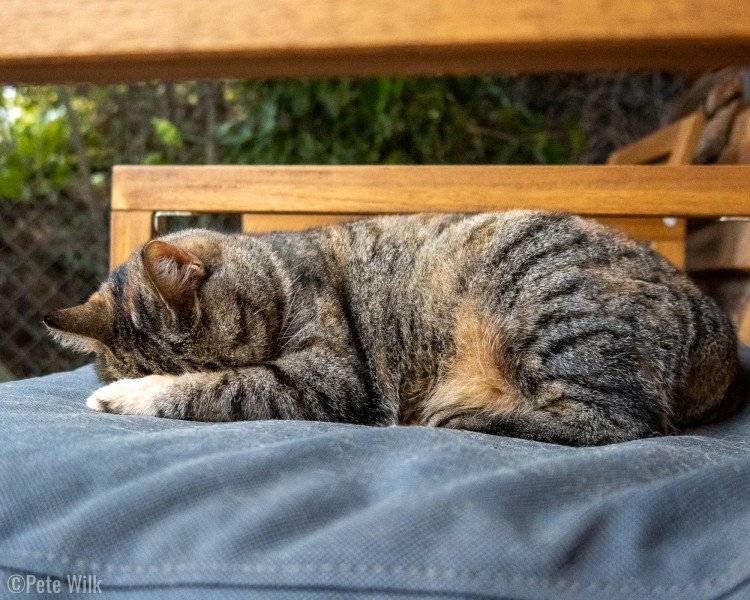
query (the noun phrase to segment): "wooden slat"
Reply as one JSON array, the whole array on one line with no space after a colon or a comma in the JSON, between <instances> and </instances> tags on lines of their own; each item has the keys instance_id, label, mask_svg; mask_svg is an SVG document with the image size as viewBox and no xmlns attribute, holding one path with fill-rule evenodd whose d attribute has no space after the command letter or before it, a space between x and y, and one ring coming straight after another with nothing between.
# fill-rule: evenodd
<instances>
[{"instance_id":1,"label":"wooden slat","mask_svg":"<svg viewBox=\"0 0 750 600\"><path fill-rule=\"evenodd\" d=\"M111 233L110 252L110 269L124 262L133 250L150 239L153 234L153 211L112 211L110 229Z\"/></svg>"},{"instance_id":2,"label":"wooden slat","mask_svg":"<svg viewBox=\"0 0 750 600\"><path fill-rule=\"evenodd\" d=\"M750 166L449 166L165 166L159 167L119 166L114 169L112 208L119 210L182 210L216 212L313 213L383 213L502 210L516 208L538 208L562 210L591 215L628 216L693 216L750 215Z\"/></svg>"},{"instance_id":3,"label":"wooden slat","mask_svg":"<svg viewBox=\"0 0 750 600\"><path fill-rule=\"evenodd\" d=\"M681 165L692 164L694 156L706 123L706 119L703 113L700 111L692 114L678 122L679 126L675 137L672 151L667 162L670 165Z\"/></svg>"},{"instance_id":4,"label":"wooden slat","mask_svg":"<svg viewBox=\"0 0 750 600\"><path fill-rule=\"evenodd\" d=\"M589 70L607 68L678 68L703 69L727 63L742 63L750 52L750 3L740 0L608 0L440 0L319 0L302 4L297 0L264 0L260 3L223 0L6 0L2 3L3 43L0 47L0 82L109 81L214 77L466 73L521 71Z\"/></svg>"},{"instance_id":5,"label":"wooden slat","mask_svg":"<svg viewBox=\"0 0 750 600\"><path fill-rule=\"evenodd\" d=\"M677 242L684 241L685 225L685 219L666 219L650 217L619 217L615 218L596 218L595 220L604 225L621 231L635 239L644 241L671 242Z\"/></svg>"},{"instance_id":6,"label":"wooden slat","mask_svg":"<svg viewBox=\"0 0 750 600\"><path fill-rule=\"evenodd\" d=\"M731 222L724 222L710 223L691 233L688 237L688 253L687 269L691 271L730 269L750 270L750 226L750 222Z\"/></svg>"},{"instance_id":7,"label":"wooden slat","mask_svg":"<svg viewBox=\"0 0 750 600\"><path fill-rule=\"evenodd\" d=\"M686 224L685 219L668 219L669 224L659 218L634 218L620 217L618 218L599 218L595 220L605 225L622 231L633 239L651 243L651 247L665 256L679 268L685 268L685 234ZM245 213L242 220L242 231L248 233L260 233L274 231L294 231L353 220L368 216L353 214L309 214Z\"/></svg>"},{"instance_id":8,"label":"wooden slat","mask_svg":"<svg viewBox=\"0 0 750 600\"><path fill-rule=\"evenodd\" d=\"M677 267L681 269L685 269L686 253L686 247L684 238L680 240L670 241L655 241L651 243L651 248L665 257Z\"/></svg>"},{"instance_id":9,"label":"wooden slat","mask_svg":"<svg viewBox=\"0 0 750 600\"><path fill-rule=\"evenodd\" d=\"M637 218L620 217L610 218L605 217L595 219L602 224L619 230L639 241L650 241L655 249L663 254L679 267L683 268L685 255L684 249L685 219ZM352 214L301 214L279 213L245 213L242 219L242 231L248 233L260 233L274 231L293 231L348 221L374 215ZM110 265L114 267L122 262L139 246L152 237L151 225L154 215L147 211L134 211L114 210L112 214L112 245Z\"/></svg>"},{"instance_id":10,"label":"wooden slat","mask_svg":"<svg viewBox=\"0 0 750 600\"><path fill-rule=\"evenodd\" d=\"M659 162L671 165L680 165L692 163L694 153L705 125L705 118L702 112L696 112L686 117L612 153L607 161L609 165L643 164Z\"/></svg>"},{"instance_id":11,"label":"wooden slat","mask_svg":"<svg viewBox=\"0 0 750 600\"><path fill-rule=\"evenodd\" d=\"M278 231L296 231L331 224L344 222L374 216L359 214L290 214L268 213L247 213L243 215L242 232L251 233ZM664 219L651 217L650 218L626 217L605 218L594 219L606 226L622 231L634 239L643 240L655 240L661 242L678 242L684 239L685 224L684 219L673 219L674 223L667 224Z\"/></svg>"},{"instance_id":12,"label":"wooden slat","mask_svg":"<svg viewBox=\"0 0 750 600\"><path fill-rule=\"evenodd\" d=\"M294 214L264 213L245 213L242 217L242 231L246 233L258 233L274 231L297 231L320 226L350 221L373 215L350 214Z\"/></svg>"}]
</instances>

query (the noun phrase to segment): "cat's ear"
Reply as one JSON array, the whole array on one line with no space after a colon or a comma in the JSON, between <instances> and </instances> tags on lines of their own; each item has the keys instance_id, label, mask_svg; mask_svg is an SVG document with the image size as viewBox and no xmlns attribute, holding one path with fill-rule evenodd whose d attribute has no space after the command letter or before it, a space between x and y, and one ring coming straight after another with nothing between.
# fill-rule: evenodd
<instances>
[{"instance_id":1,"label":"cat's ear","mask_svg":"<svg viewBox=\"0 0 750 600\"><path fill-rule=\"evenodd\" d=\"M58 342L80 352L98 352L111 343L112 329L112 313L109 306L100 293L96 292L84 303L74 307L58 310L44 317L43 322L50 330Z\"/></svg>"},{"instance_id":2,"label":"cat's ear","mask_svg":"<svg viewBox=\"0 0 750 600\"><path fill-rule=\"evenodd\" d=\"M190 316L195 317L199 308L198 303L197 290L206 276L206 271L201 260L189 252L171 244L159 240L155 240L146 244L141 253L143 262L147 275L166 305L179 319Z\"/></svg>"}]
</instances>

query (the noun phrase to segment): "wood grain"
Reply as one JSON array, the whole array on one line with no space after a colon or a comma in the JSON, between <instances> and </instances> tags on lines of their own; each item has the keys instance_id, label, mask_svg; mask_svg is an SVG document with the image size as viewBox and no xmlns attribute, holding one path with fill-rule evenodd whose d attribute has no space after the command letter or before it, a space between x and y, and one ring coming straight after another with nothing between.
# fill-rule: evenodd
<instances>
[{"instance_id":1,"label":"wood grain","mask_svg":"<svg viewBox=\"0 0 750 600\"><path fill-rule=\"evenodd\" d=\"M750 3L736 0L608 0L505 0L409 0L317 0L311 4L292 0L266 0L257 3L226 0L5 0L2 5L3 43L0 52L0 80L7 82L110 81L219 77L466 73L521 71L587 70L607 68L681 68L702 69L745 60L750 50Z\"/></svg>"},{"instance_id":2,"label":"wood grain","mask_svg":"<svg viewBox=\"0 0 750 600\"><path fill-rule=\"evenodd\" d=\"M750 215L750 166L716 166L293 166L117 166L113 171L112 208L119 210L169 210L283 213L375 214L382 213L506 210L516 208L537 208L563 210L590 215L627 216L687 216Z\"/></svg>"},{"instance_id":3,"label":"wood grain","mask_svg":"<svg viewBox=\"0 0 750 600\"><path fill-rule=\"evenodd\" d=\"M602 224L621 231L630 237L640 241L651 242L652 247L663 254L677 266L683 269L685 258L685 219L608 217L594 219ZM112 215L112 240L110 266L112 268L125 261L136 248L153 237L151 226L154 212L146 211L113 210ZM354 220L375 215L347 214L244 213L242 217L242 231L246 233L261 233L275 231L295 231L309 228Z\"/></svg>"},{"instance_id":4,"label":"wood grain","mask_svg":"<svg viewBox=\"0 0 750 600\"><path fill-rule=\"evenodd\" d=\"M153 211L112 211L110 229L111 234L110 249L110 269L125 261L134 250L153 236Z\"/></svg>"},{"instance_id":5,"label":"wood grain","mask_svg":"<svg viewBox=\"0 0 750 600\"><path fill-rule=\"evenodd\" d=\"M682 240L668 241L654 241L650 244L652 249L661 254L676 266L681 269L685 269L686 255L686 246L684 236Z\"/></svg>"},{"instance_id":6,"label":"wood grain","mask_svg":"<svg viewBox=\"0 0 750 600\"><path fill-rule=\"evenodd\" d=\"M750 345L750 310L747 310L738 328L738 336L741 341L746 345Z\"/></svg>"},{"instance_id":7,"label":"wood grain","mask_svg":"<svg viewBox=\"0 0 750 600\"><path fill-rule=\"evenodd\" d=\"M276 231L296 231L324 225L344 222L377 215L347 214L294 214L262 213L245 213L243 217L242 231L248 233ZM667 224L663 218L634 218L620 217L618 218L600 218L595 220L606 226L620 230L635 239L644 240L677 241L683 239L685 224L683 219L673 219L674 223Z\"/></svg>"},{"instance_id":8,"label":"wood grain","mask_svg":"<svg viewBox=\"0 0 750 600\"><path fill-rule=\"evenodd\" d=\"M687 269L693 271L731 269L750 270L750 226L750 222L742 221L708 223L688 236L688 254Z\"/></svg>"},{"instance_id":9,"label":"wood grain","mask_svg":"<svg viewBox=\"0 0 750 600\"><path fill-rule=\"evenodd\" d=\"M242 231L248 233L254 233L276 231L296 231L324 225L344 222L377 215L347 214L290 214L268 213L245 213L243 217ZM685 229L685 219L674 219L668 224L661 218L633 218L623 217L594 219L606 226L617 229L638 240L657 240L661 242L673 242L683 240Z\"/></svg>"},{"instance_id":10,"label":"wood grain","mask_svg":"<svg viewBox=\"0 0 750 600\"><path fill-rule=\"evenodd\" d=\"M369 215L353 214L290 214L268 213L245 213L242 217L242 231L246 233L259 233L275 231L298 231L320 226L355 220Z\"/></svg>"}]
</instances>

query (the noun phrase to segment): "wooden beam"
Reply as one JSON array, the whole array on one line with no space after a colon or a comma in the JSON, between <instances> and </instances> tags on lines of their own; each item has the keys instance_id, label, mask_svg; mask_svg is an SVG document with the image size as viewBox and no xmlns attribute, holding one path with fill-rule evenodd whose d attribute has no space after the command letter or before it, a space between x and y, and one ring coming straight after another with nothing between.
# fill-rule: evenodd
<instances>
[{"instance_id":1,"label":"wooden beam","mask_svg":"<svg viewBox=\"0 0 750 600\"><path fill-rule=\"evenodd\" d=\"M750 238L750 222L742 221L730 221L707 224L693 232L688 238L688 255L687 268L691 271L718 270L722 269L745 270L750 270L750 246L747 242Z\"/></svg>"},{"instance_id":2,"label":"wooden beam","mask_svg":"<svg viewBox=\"0 0 750 600\"><path fill-rule=\"evenodd\" d=\"M662 253L680 268L684 268L685 256L685 219L645 217L602 217L594 219L605 225L619 230L634 239L651 243L652 248ZM349 221L374 215L351 214L293 213L245 213L242 217L242 231L246 233L261 233L275 231L294 231ZM111 250L110 267L113 268L126 260L130 253L151 238L153 233L150 228L153 217L152 212L113 210L112 215Z\"/></svg>"},{"instance_id":3,"label":"wooden beam","mask_svg":"<svg viewBox=\"0 0 750 600\"><path fill-rule=\"evenodd\" d=\"M750 3L739 0L700 0L655 2L651 0L441 0L319 0L302 4L297 0L265 0L261 3L224 0L6 0L2 3L3 43L0 49L0 82L122 81L158 78L170 80L209 77L268 77L289 76L468 73L633 68L705 69L727 63L745 63L750 52Z\"/></svg>"},{"instance_id":4,"label":"wooden beam","mask_svg":"<svg viewBox=\"0 0 750 600\"><path fill-rule=\"evenodd\" d=\"M378 215L346 214L274 213L244 213L242 223L242 231L246 233L258 233L274 231L296 231L321 226L345 222ZM606 226L620 230L635 239L644 240L655 240L661 243L684 242L685 232L685 226L684 219L666 219L651 217L602 217L595 220Z\"/></svg>"},{"instance_id":5,"label":"wooden beam","mask_svg":"<svg viewBox=\"0 0 750 600\"><path fill-rule=\"evenodd\" d=\"M651 243L651 247L665 256L679 268L684 268L685 260L685 240L686 224L685 219L666 219L650 217L638 218L616 217L594 219L607 226L621 231L633 239ZM242 231L246 233L260 233L274 231L295 231L358 219L368 215L346 214L335 214L245 213L242 219Z\"/></svg>"},{"instance_id":6,"label":"wooden beam","mask_svg":"<svg viewBox=\"0 0 750 600\"><path fill-rule=\"evenodd\" d=\"M116 166L113 177L112 208L116 210L176 210L222 212L365 214L414 212L506 210L516 208L539 208L570 211L581 214L619 216L686 216L750 215L750 166L717 166Z\"/></svg>"},{"instance_id":7,"label":"wooden beam","mask_svg":"<svg viewBox=\"0 0 750 600\"><path fill-rule=\"evenodd\" d=\"M242 233L260 233L274 231L297 231L327 225L346 222L373 215L343 214L315 214L245 213L242 217Z\"/></svg>"},{"instance_id":8,"label":"wooden beam","mask_svg":"<svg viewBox=\"0 0 750 600\"><path fill-rule=\"evenodd\" d=\"M630 144L613 152L608 159L608 164L612 165L641 164L656 164L683 165L692 163L694 154L705 126L706 120L701 110L688 116Z\"/></svg>"},{"instance_id":9,"label":"wooden beam","mask_svg":"<svg viewBox=\"0 0 750 600\"><path fill-rule=\"evenodd\" d=\"M133 250L153 237L153 211L112 211L110 227L111 236L110 251L110 269L125 261Z\"/></svg>"}]
</instances>

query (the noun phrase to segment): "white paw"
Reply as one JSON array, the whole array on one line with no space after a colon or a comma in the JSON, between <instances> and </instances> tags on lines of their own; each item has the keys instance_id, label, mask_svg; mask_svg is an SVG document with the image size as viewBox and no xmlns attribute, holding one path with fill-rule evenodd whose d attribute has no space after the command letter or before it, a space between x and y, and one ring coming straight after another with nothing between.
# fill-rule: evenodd
<instances>
[{"instance_id":1,"label":"white paw","mask_svg":"<svg viewBox=\"0 0 750 600\"><path fill-rule=\"evenodd\" d=\"M120 380L98 389L88 398L86 403L88 408L103 412L122 414L133 414L157 416L159 414L156 400L167 395L176 377L168 375L151 375L143 378Z\"/></svg>"}]
</instances>

